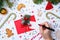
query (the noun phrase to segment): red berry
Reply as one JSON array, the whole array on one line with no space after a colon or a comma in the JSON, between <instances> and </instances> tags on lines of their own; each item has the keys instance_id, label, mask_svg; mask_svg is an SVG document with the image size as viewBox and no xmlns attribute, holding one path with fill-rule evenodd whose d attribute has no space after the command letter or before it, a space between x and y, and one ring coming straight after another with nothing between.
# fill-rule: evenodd
<instances>
[{"instance_id":1,"label":"red berry","mask_svg":"<svg viewBox=\"0 0 60 40\"><path fill-rule=\"evenodd\" d=\"M28 18L26 17L24 17L24 20L28 20Z\"/></svg>"}]
</instances>

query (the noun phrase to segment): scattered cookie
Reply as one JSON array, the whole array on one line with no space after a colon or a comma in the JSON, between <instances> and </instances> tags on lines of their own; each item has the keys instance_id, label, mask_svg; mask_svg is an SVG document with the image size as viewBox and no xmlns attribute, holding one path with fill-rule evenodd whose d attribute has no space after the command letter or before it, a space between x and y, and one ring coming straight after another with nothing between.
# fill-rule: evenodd
<instances>
[{"instance_id":1,"label":"scattered cookie","mask_svg":"<svg viewBox=\"0 0 60 40\"><path fill-rule=\"evenodd\" d=\"M6 32L7 36L8 37L12 37L10 36L15 35L11 32L13 31L7 28L6 30L7 34Z\"/></svg>"},{"instance_id":2,"label":"scattered cookie","mask_svg":"<svg viewBox=\"0 0 60 40\"><path fill-rule=\"evenodd\" d=\"M40 16L42 15L42 12L40 11L39 10L37 15Z\"/></svg>"},{"instance_id":3,"label":"scattered cookie","mask_svg":"<svg viewBox=\"0 0 60 40\"><path fill-rule=\"evenodd\" d=\"M21 3L22 4L18 4L17 9L18 11L22 9L20 8L25 8L25 5Z\"/></svg>"}]
</instances>

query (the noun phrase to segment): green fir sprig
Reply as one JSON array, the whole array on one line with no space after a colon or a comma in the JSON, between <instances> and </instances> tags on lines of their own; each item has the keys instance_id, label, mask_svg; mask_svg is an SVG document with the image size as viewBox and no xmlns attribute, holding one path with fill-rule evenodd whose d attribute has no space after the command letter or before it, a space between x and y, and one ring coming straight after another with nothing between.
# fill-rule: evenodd
<instances>
[{"instance_id":1,"label":"green fir sprig","mask_svg":"<svg viewBox=\"0 0 60 40\"><path fill-rule=\"evenodd\" d=\"M40 4L44 1L42 0L34 0L32 1L36 4Z\"/></svg>"},{"instance_id":2,"label":"green fir sprig","mask_svg":"<svg viewBox=\"0 0 60 40\"><path fill-rule=\"evenodd\" d=\"M57 5L59 2L60 4L60 0L48 0L46 1L50 1L52 4Z\"/></svg>"}]
</instances>

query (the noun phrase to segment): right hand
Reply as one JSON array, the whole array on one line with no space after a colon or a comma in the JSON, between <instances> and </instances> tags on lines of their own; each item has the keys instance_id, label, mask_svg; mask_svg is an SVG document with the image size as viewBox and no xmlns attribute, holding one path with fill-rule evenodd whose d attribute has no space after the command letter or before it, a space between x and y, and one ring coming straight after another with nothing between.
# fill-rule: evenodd
<instances>
[{"instance_id":1,"label":"right hand","mask_svg":"<svg viewBox=\"0 0 60 40\"><path fill-rule=\"evenodd\" d=\"M51 36L51 31L47 29L44 29L41 25L40 27L40 32L42 36L45 40L53 40ZM50 27L48 23L49 22L45 22L41 24L44 25L47 27Z\"/></svg>"}]
</instances>

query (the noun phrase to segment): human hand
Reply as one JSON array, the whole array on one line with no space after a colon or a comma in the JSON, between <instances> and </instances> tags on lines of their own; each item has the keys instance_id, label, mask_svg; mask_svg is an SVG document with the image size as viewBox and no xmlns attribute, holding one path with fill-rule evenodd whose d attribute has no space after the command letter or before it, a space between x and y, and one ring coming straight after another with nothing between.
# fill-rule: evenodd
<instances>
[{"instance_id":1,"label":"human hand","mask_svg":"<svg viewBox=\"0 0 60 40\"><path fill-rule=\"evenodd\" d=\"M53 40L51 36L51 31L47 29L42 27L43 26L40 26L40 32L42 36L45 40ZM51 26L47 23L49 22L45 22L40 25L45 25L46 27L50 27Z\"/></svg>"}]
</instances>

